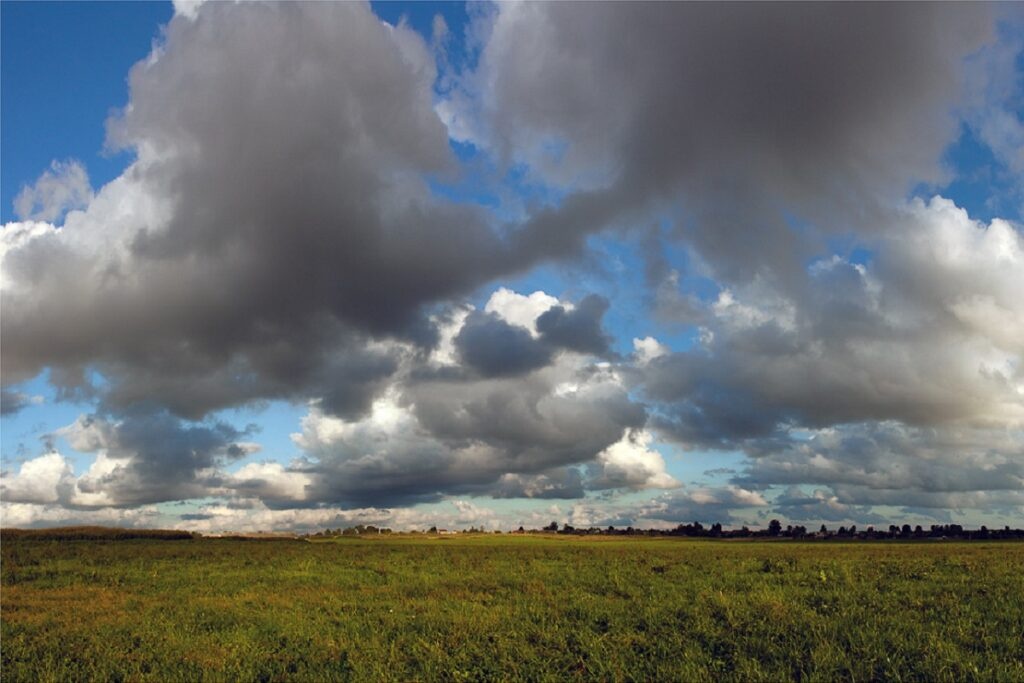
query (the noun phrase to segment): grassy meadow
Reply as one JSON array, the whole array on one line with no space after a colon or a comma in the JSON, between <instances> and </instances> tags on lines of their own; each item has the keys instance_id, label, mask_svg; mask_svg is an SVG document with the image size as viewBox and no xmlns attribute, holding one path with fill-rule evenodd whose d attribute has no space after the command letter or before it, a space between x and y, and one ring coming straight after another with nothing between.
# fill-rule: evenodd
<instances>
[{"instance_id":1,"label":"grassy meadow","mask_svg":"<svg viewBox=\"0 0 1024 683\"><path fill-rule=\"evenodd\" d=\"M452 537L400 536L312 541L231 539L59 541L4 537L0 570L2 681L29 681L522 680L805 680L1024 681L1024 544L1006 542L940 543L733 542L671 539L464 535Z\"/></svg>"}]
</instances>

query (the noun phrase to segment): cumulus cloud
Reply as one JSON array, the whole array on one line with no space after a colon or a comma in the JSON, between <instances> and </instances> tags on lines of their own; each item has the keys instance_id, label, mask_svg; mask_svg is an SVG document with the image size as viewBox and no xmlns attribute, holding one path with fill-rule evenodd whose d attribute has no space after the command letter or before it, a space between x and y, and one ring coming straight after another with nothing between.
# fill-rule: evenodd
<instances>
[{"instance_id":1,"label":"cumulus cloud","mask_svg":"<svg viewBox=\"0 0 1024 683\"><path fill-rule=\"evenodd\" d=\"M63 502L71 506L90 507L124 507L203 497L222 482L220 468L257 450L258 446L243 440L244 434L222 422L194 425L184 423L170 414L162 412L136 412L115 421L99 416L83 416L57 432L77 451L95 454L95 459L89 469L79 477Z\"/></svg>"},{"instance_id":2,"label":"cumulus cloud","mask_svg":"<svg viewBox=\"0 0 1024 683\"><path fill-rule=\"evenodd\" d=\"M725 289L711 306L705 345L695 351L658 357L645 366L643 390L662 406L656 423L666 433L692 446L743 447L748 441L772 438L786 423L816 427L869 420L897 420L910 425L950 425L1019 429L1024 422L1024 394L1021 390L1024 310L1017 292L1024 291L1024 241L1018 229L1001 220L983 226L947 201L937 197L927 204L915 200L881 242L874 263L863 265L838 257L812 263L807 275L815 284L804 297L789 297L762 282L735 292Z\"/></svg>"},{"instance_id":3,"label":"cumulus cloud","mask_svg":"<svg viewBox=\"0 0 1024 683\"><path fill-rule=\"evenodd\" d=\"M17 474L4 476L0 481L0 492L4 501L11 503L35 503L39 504L56 503L67 496L62 489L67 489L73 479L73 470L69 462L60 454L53 452L27 461L22 464Z\"/></svg>"},{"instance_id":4,"label":"cumulus cloud","mask_svg":"<svg viewBox=\"0 0 1024 683\"><path fill-rule=\"evenodd\" d=\"M505 287L500 287L492 293L485 305L484 312L496 315L508 323L522 327L528 330L533 338L537 338L539 334L536 324L539 317L556 305L571 307L571 304L565 304L554 297L542 291L536 291L528 295L521 294Z\"/></svg>"},{"instance_id":5,"label":"cumulus cloud","mask_svg":"<svg viewBox=\"0 0 1024 683\"><path fill-rule=\"evenodd\" d=\"M347 414L367 407L393 362L365 348L371 339L396 337L429 347L438 339L425 307L469 290L508 268L506 249L481 208L441 201L430 192L425 177L455 168L444 128L431 106L436 69L424 41L409 28L384 25L365 5L352 3L246 4L208 3L172 20L153 55L131 69L129 105L109 123L109 144L134 150L138 161L56 230L11 226L5 227L3 348L6 383L30 377L50 366L84 378L83 367L96 367L109 382L111 405L123 409L140 400L157 401L180 415L196 419L218 408L265 398L325 396L325 406Z\"/></svg>"},{"instance_id":6,"label":"cumulus cloud","mask_svg":"<svg viewBox=\"0 0 1024 683\"><path fill-rule=\"evenodd\" d=\"M615 456L606 454L606 474L586 478L575 468L590 463L628 431L643 427L646 417L644 409L630 399L624 382L612 366L594 362L587 356L568 352L529 373L509 374L423 372L415 366L387 394L377 399L368 415L351 421L327 415L314 404L294 439L309 459L295 468L313 476L307 491L308 504L324 503L361 506L373 501L393 505L435 501L446 495L478 494L502 497L562 498L582 495L586 488L662 486L670 482L660 456L636 444ZM524 327L510 325L493 314L485 314L490 324L521 330L521 343L537 344ZM475 324L470 314L456 340Z\"/></svg>"},{"instance_id":7,"label":"cumulus cloud","mask_svg":"<svg viewBox=\"0 0 1024 683\"><path fill-rule=\"evenodd\" d=\"M660 453L649 448L652 438L650 432L642 431L628 430L619 441L609 446L597 455L596 463L592 468L593 474L587 485L592 489L602 489L625 488L632 489L657 488L675 488L681 484L666 472L664 460Z\"/></svg>"}]
</instances>

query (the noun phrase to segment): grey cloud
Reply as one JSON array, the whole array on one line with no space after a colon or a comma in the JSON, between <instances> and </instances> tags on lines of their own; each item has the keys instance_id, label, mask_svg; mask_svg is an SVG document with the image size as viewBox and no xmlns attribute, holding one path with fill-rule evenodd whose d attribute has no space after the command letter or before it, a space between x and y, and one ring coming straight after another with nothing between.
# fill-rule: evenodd
<instances>
[{"instance_id":1,"label":"grey cloud","mask_svg":"<svg viewBox=\"0 0 1024 683\"><path fill-rule=\"evenodd\" d=\"M852 506L840 502L836 496L819 489L808 495L796 487L792 487L772 501L775 513L787 520L798 522L852 522L858 524L883 524L892 520L873 512L869 506Z\"/></svg>"},{"instance_id":2,"label":"grey cloud","mask_svg":"<svg viewBox=\"0 0 1024 683\"><path fill-rule=\"evenodd\" d=\"M789 227L789 216L802 218L805 236L815 227L836 231L867 226L916 182L940 178L939 155L957 129L951 110L960 97L962 59L991 37L992 22L986 7L938 5L784 5L630 4L608 3L581 11L573 5L502 6L494 22L475 85L483 98L480 138L501 154L528 162L540 174L571 186L597 167L597 178L557 208L536 216L520 238L540 251L566 252L576 248L583 236L653 201L681 206L687 219L679 231L727 279L742 281L767 268L784 280L808 253L808 240ZM553 140L565 143L556 160L546 156Z\"/></svg>"},{"instance_id":3,"label":"grey cloud","mask_svg":"<svg viewBox=\"0 0 1024 683\"><path fill-rule=\"evenodd\" d=\"M519 326L510 324L494 314L475 312L469 316L455 340L455 344L465 362L483 376L490 377L521 374L547 365L551 361L552 351L548 346L533 339L528 330Z\"/></svg>"},{"instance_id":4,"label":"grey cloud","mask_svg":"<svg viewBox=\"0 0 1024 683\"><path fill-rule=\"evenodd\" d=\"M691 351L663 356L636 370L643 376L635 380L653 404L654 424L664 433L685 444L744 449L754 454L770 449L786 426L825 427L837 424L892 420L916 427L1020 428L1024 404L1017 388L1021 382L1020 350L1024 347L1024 315L1019 296L1024 250L1020 231L1005 223L977 224L946 201L934 200L930 204L914 203L879 244L879 253L869 265L853 264L839 257L815 262L807 270L812 287L803 295L789 297L760 281L751 287L725 291L709 306L702 346Z\"/></svg>"},{"instance_id":5,"label":"grey cloud","mask_svg":"<svg viewBox=\"0 0 1024 683\"><path fill-rule=\"evenodd\" d=\"M998 501L1003 505L1020 505L1024 497L1024 435L1018 430L992 430L957 428L915 428L893 422L847 425L822 431L807 439L793 439L769 452L751 459L744 471L733 479L734 483L748 487L811 485L831 489L836 506L907 505L925 508L988 508ZM802 504L790 497L775 501L778 505L795 506Z\"/></svg>"},{"instance_id":6,"label":"grey cloud","mask_svg":"<svg viewBox=\"0 0 1024 683\"><path fill-rule=\"evenodd\" d=\"M630 504L614 503L598 507L582 504L575 507L571 517L572 523L581 526L643 526L700 522L706 525L717 523L732 525L744 523L744 518L738 512L746 508L762 508L767 504L758 494L733 487L719 487L698 489L678 489L648 500Z\"/></svg>"},{"instance_id":7,"label":"grey cloud","mask_svg":"<svg viewBox=\"0 0 1024 683\"><path fill-rule=\"evenodd\" d=\"M567 310L562 306L555 306L539 316L536 322L537 330L541 333L543 340L553 345L582 353L601 355L608 352L610 340L601 327L601 319L609 307L609 301L603 297L591 294L584 298L571 310Z\"/></svg>"},{"instance_id":8,"label":"grey cloud","mask_svg":"<svg viewBox=\"0 0 1024 683\"><path fill-rule=\"evenodd\" d=\"M555 353L563 349L585 354L606 355L609 349L610 340L601 327L602 318L609 306L608 300L598 295L587 295L571 309L556 304L536 318L536 327L540 337L535 339L524 327L508 323L495 313L474 312L469 315L454 342L463 360L483 377L492 377L520 375L550 364Z\"/></svg>"},{"instance_id":9,"label":"grey cloud","mask_svg":"<svg viewBox=\"0 0 1024 683\"><path fill-rule=\"evenodd\" d=\"M497 483L488 493L491 497L500 498L572 499L582 498L585 494L583 477L577 468L566 467L551 470L547 472L533 475L507 474L500 477Z\"/></svg>"},{"instance_id":10,"label":"grey cloud","mask_svg":"<svg viewBox=\"0 0 1024 683\"><path fill-rule=\"evenodd\" d=\"M436 437L450 441L481 440L507 452L512 466L537 470L561 464L588 460L621 437L625 429L642 427L646 418L644 407L631 401L625 389L597 380L594 390L558 395L549 377L531 376L514 380L466 383L426 382L409 387L407 394L421 423ZM585 383L593 371L586 370L567 380Z\"/></svg>"},{"instance_id":11,"label":"grey cloud","mask_svg":"<svg viewBox=\"0 0 1024 683\"><path fill-rule=\"evenodd\" d=\"M398 337L429 348L438 338L425 309L436 302L465 293L501 272L520 267L482 209L445 202L432 196L424 177L456 169L444 127L433 110L434 62L424 42L409 28L384 26L365 5L352 3L206 4L194 19L173 18L155 55L131 69L129 106L109 123L110 144L135 150L139 160L59 230L17 246L4 257L4 381L20 381L50 366L70 377L95 367L109 380L108 405L121 410L144 398L193 419L219 408L260 399L325 396L325 407L347 414L360 411L389 370L387 358L357 349L372 338ZM365 359L367 368L354 368L356 356ZM324 377L340 380L325 387Z\"/></svg>"},{"instance_id":12,"label":"grey cloud","mask_svg":"<svg viewBox=\"0 0 1024 683\"><path fill-rule=\"evenodd\" d=\"M762 507L766 503L759 495L739 489L724 487L691 491L685 490L667 493L642 506L637 512L638 518L666 521L676 523L694 522L732 524L741 522L736 515L737 510L748 507Z\"/></svg>"},{"instance_id":13,"label":"grey cloud","mask_svg":"<svg viewBox=\"0 0 1024 683\"><path fill-rule=\"evenodd\" d=\"M758 491L769 485L822 485L850 509L895 500L899 484L919 504L1013 504L1022 479L1019 455L1024 336L1019 227L958 225L949 206L894 208L918 182L941 182L940 152L955 132L962 59L990 38L989 9L978 5L837 5L529 4L500 6L477 72L458 85L481 97L476 143L567 191L560 203L531 211L524 223L501 226L484 208L438 199L426 179L460 172L434 105L435 58L414 32L382 25L365 5L341 3L205 4L193 20L173 19L158 54L132 69L130 106L110 123L110 144L134 149L138 162L60 227L17 242L4 256L3 381L17 383L49 367L59 395L95 398L110 415L92 448L107 450L115 469L77 480L78 494L128 505L223 492L258 496L270 507L417 503L465 493L559 497L587 490L601 479L580 474L604 448L646 423L688 447L742 449L754 459L736 481ZM653 214L675 220L671 235L720 279L723 297L706 305L686 296L653 237L647 249L648 280L663 318L704 327L700 347L633 367L567 366L565 350L608 355L601 319L609 303L596 296L540 315L537 338L489 314L473 313L454 343L465 367L425 368L422 356L440 340L430 308L538 262L576 256L596 230L649 225ZM302 485L279 486L267 476L232 482L220 469L239 454L238 433L223 425L182 423L228 406L279 398L297 401L315 397L321 418L343 417L345 439L307 437L306 458L283 473ZM637 519L729 521L753 495L725 489L675 493L631 514ZM851 231L874 252L866 268L842 259L806 265L828 238ZM385 395L403 412L403 432L374 423L374 401ZM812 454L790 429L836 427L835 437L815 436ZM812 503L781 502L808 514ZM600 373L630 377L626 387Z\"/></svg>"},{"instance_id":14,"label":"grey cloud","mask_svg":"<svg viewBox=\"0 0 1024 683\"><path fill-rule=\"evenodd\" d=\"M30 398L27 394L11 389L6 388L0 389L0 414L5 415L13 415L21 410L29 404Z\"/></svg>"},{"instance_id":15,"label":"grey cloud","mask_svg":"<svg viewBox=\"0 0 1024 683\"><path fill-rule=\"evenodd\" d=\"M78 451L102 453L111 465L109 469L84 474L75 481L73 489L65 492L63 503L70 507L128 507L181 499L205 497L218 482L218 468L248 453L236 444L245 434L222 422L190 425L163 411L136 410L115 422L99 416L85 416L60 432Z\"/></svg>"},{"instance_id":16,"label":"grey cloud","mask_svg":"<svg viewBox=\"0 0 1024 683\"><path fill-rule=\"evenodd\" d=\"M582 365L567 356L553 365L526 375L508 377L419 377L399 387L394 395L361 420L343 422L314 411L305 421L298 442L307 458L290 469L312 478L301 499L267 500L267 505L403 505L433 501L452 495L486 495L505 497L563 498L580 494L592 484L575 467L593 461L601 451L621 439L626 430L643 427L646 417L644 407L631 401L626 388L615 380L611 370Z\"/></svg>"}]
</instances>

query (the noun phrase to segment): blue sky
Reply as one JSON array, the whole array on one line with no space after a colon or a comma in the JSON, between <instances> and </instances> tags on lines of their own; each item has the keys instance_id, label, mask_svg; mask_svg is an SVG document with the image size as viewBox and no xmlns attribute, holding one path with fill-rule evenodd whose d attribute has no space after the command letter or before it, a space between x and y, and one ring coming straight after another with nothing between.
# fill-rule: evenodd
<instances>
[{"instance_id":1,"label":"blue sky","mask_svg":"<svg viewBox=\"0 0 1024 683\"><path fill-rule=\"evenodd\" d=\"M722 21L710 7L473 6L430 2L276 6L13 2L0 4L3 54L0 208L4 239L3 512L6 524L45 525L85 521L204 529L337 526L366 519L395 526L519 526L553 518L578 524L762 523L773 516L808 524L894 521L1008 523L1024 512L1024 367L1021 363L1022 41L1020 17L1005 9L760 8ZM786 49L810 20L836 48L810 65ZM753 61L737 46L715 67L703 58L745 39L766 52ZM917 29L924 14L956 31L946 45ZM906 28L908 45L890 44L879 24ZM816 12L845 14L846 28L835 29ZM875 68L886 59L907 60L902 69Z\"/></svg>"}]
</instances>

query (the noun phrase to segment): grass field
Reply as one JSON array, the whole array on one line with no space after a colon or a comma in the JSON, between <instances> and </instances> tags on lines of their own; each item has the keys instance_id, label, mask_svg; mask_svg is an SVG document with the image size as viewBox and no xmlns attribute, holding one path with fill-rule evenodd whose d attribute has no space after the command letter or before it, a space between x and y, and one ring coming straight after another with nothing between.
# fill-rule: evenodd
<instances>
[{"instance_id":1,"label":"grass field","mask_svg":"<svg viewBox=\"0 0 1024 683\"><path fill-rule=\"evenodd\" d=\"M1024 544L720 542L671 539L462 536L434 538L390 537L368 540L136 540L63 542L6 538L2 547L2 681L50 680L493 680L817 680L1024 681Z\"/></svg>"}]
</instances>

